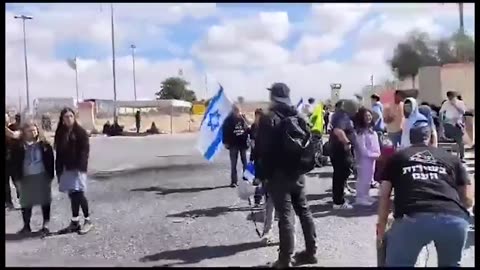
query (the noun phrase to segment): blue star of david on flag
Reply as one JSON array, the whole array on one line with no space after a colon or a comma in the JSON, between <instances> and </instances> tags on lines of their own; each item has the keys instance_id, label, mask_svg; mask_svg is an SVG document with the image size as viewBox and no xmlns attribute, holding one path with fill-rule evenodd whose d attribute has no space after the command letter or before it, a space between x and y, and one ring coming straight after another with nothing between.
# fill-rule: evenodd
<instances>
[{"instance_id":1,"label":"blue star of david on flag","mask_svg":"<svg viewBox=\"0 0 480 270\"><path fill-rule=\"evenodd\" d=\"M211 161L221 149L223 142L223 133L222 126L224 121L232 111L232 103L225 94L222 85L220 88L216 95L212 98L203 118L200 128L200 132L197 144L197 148L204 157L209 161Z\"/></svg>"},{"instance_id":2,"label":"blue star of david on flag","mask_svg":"<svg viewBox=\"0 0 480 270\"><path fill-rule=\"evenodd\" d=\"M221 116L218 111L219 110L217 110L212 113L209 114L209 119L207 125L211 130L212 132L217 129L220 125L219 123L220 117Z\"/></svg>"}]
</instances>

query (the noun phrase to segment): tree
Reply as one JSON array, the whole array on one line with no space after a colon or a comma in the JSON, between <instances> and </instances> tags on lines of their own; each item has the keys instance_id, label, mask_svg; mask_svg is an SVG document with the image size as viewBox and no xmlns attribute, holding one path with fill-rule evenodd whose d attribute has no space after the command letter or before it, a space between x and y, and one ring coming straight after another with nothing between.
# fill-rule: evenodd
<instances>
[{"instance_id":1,"label":"tree","mask_svg":"<svg viewBox=\"0 0 480 270\"><path fill-rule=\"evenodd\" d=\"M471 37L460 30L451 37L451 40L454 45L456 58L458 62L467 62L471 61L474 62L475 60L475 43Z\"/></svg>"},{"instance_id":2,"label":"tree","mask_svg":"<svg viewBox=\"0 0 480 270\"><path fill-rule=\"evenodd\" d=\"M412 78L412 85L415 89L415 78L417 75L421 66L421 57L417 52L410 44L406 43L399 43L395 49L393 58L389 62L392 70L395 74L398 79L402 80L408 77Z\"/></svg>"},{"instance_id":3,"label":"tree","mask_svg":"<svg viewBox=\"0 0 480 270\"><path fill-rule=\"evenodd\" d=\"M395 49L393 58L389 62L392 69L398 79L402 80L408 77L412 77L412 88L415 88L415 79L421 67L428 66L437 66L439 63L436 51L433 47L434 43L430 39L427 33L417 31L413 31L409 33L406 41L398 44Z\"/></svg>"},{"instance_id":4,"label":"tree","mask_svg":"<svg viewBox=\"0 0 480 270\"><path fill-rule=\"evenodd\" d=\"M157 100L164 99L171 99L184 100L189 102L193 102L197 100L196 96L194 91L188 89L189 82L179 77L170 77L166 79L161 83L161 90L155 93Z\"/></svg>"},{"instance_id":5,"label":"tree","mask_svg":"<svg viewBox=\"0 0 480 270\"><path fill-rule=\"evenodd\" d=\"M437 54L440 66L441 65L456 63L457 61L456 54L450 40L446 39L440 39L437 43Z\"/></svg>"}]
</instances>

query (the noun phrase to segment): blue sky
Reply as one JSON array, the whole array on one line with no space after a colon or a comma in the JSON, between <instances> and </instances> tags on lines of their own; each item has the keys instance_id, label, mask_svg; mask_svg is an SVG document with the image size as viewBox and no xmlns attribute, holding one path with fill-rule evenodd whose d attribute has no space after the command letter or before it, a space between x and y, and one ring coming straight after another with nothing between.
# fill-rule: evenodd
<instances>
[{"instance_id":1,"label":"blue sky","mask_svg":"<svg viewBox=\"0 0 480 270\"><path fill-rule=\"evenodd\" d=\"M458 12L455 4L315 4L306 3L292 4L225 4L150 4L115 4L117 70L124 76L118 77L123 88L129 89L131 75L130 44L135 43L138 62L137 69L141 91L146 98L164 76L175 74L178 69L183 68L194 88L203 89L205 73L211 78L212 84L209 88L214 88L215 81L221 81L233 95L242 95L252 99L266 98L263 93L252 89L263 88L275 80L284 80L298 90L298 96L317 94L322 97L330 95L325 91L311 93L312 85L322 85L328 90L329 80L342 81L346 88L345 95L359 90L373 73L376 78L390 78L391 73L386 65L386 57L392 52L395 45L404 38L407 32L416 29L427 32L433 37L449 35L458 28ZM22 53L20 46L22 40L20 22L12 19L13 15L22 13L34 16L34 20L27 22L32 81L47 84L53 73L62 87L69 87L72 74L62 66L66 58L77 55L82 69L82 83L89 95L109 95L98 89L108 87L111 74L111 54L109 6L104 3L101 13L99 4L29 4L6 4L7 84L16 89L22 87L24 74L20 61L16 61ZM474 13L472 5L466 5L465 22L467 31L474 32ZM38 87L34 95L64 93L54 87ZM129 97L128 90L122 90L120 96ZM252 87L243 86L247 80Z\"/></svg>"}]
</instances>

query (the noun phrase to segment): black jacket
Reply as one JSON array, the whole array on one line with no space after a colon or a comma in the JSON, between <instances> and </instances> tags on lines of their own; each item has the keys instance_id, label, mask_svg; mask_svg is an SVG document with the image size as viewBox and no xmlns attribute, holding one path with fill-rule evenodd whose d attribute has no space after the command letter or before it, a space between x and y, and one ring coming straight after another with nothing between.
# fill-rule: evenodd
<instances>
[{"instance_id":1,"label":"black jacket","mask_svg":"<svg viewBox=\"0 0 480 270\"><path fill-rule=\"evenodd\" d=\"M83 172L87 172L90 146L89 143L89 137L85 129L78 125L75 125L72 131L68 134L68 138L56 138L56 152L57 156L55 164L57 174L57 178L62 174L64 169L69 170L77 170Z\"/></svg>"},{"instance_id":2,"label":"black jacket","mask_svg":"<svg viewBox=\"0 0 480 270\"><path fill-rule=\"evenodd\" d=\"M243 116L237 117L231 114L225 119L223 126L223 143L229 146L238 148L243 149L248 149L248 144L249 128L247 123Z\"/></svg>"},{"instance_id":3,"label":"black jacket","mask_svg":"<svg viewBox=\"0 0 480 270\"><path fill-rule=\"evenodd\" d=\"M13 169L12 175L13 173L14 178L21 180L23 177L23 167L25 155L25 149L23 144L20 143L15 145L15 146L12 150L12 160L11 165ZM50 143L44 140L39 142L42 148L42 160L49 179L53 179L55 175L54 163L54 156L53 149Z\"/></svg>"},{"instance_id":4,"label":"black jacket","mask_svg":"<svg viewBox=\"0 0 480 270\"><path fill-rule=\"evenodd\" d=\"M13 149L20 145L19 140L6 137L6 147L5 151L6 157L6 166L8 167L12 165L9 165L12 160L12 153ZM18 131L20 128L18 124L16 123L15 123L8 125L8 127L11 131Z\"/></svg>"},{"instance_id":5,"label":"black jacket","mask_svg":"<svg viewBox=\"0 0 480 270\"><path fill-rule=\"evenodd\" d=\"M280 139L278 132L280 132L274 127L278 125L281 120L276 113L277 112L286 117L290 116L297 115L297 111L293 107L282 104L275 104L268 112L260 118L258 129L255 142L255 167L256 177L261 180L270 179L274 171L281 170L280 161L282 158L278 151L279 151Z\"/></svg>"}]
</instances>

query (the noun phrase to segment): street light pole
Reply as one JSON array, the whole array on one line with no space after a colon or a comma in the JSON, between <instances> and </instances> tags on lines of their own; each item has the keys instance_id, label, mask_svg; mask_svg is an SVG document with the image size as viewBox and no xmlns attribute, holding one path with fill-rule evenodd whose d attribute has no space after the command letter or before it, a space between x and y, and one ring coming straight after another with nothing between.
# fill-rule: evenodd
<instances>
[{"instance_id":1,"label":"street light pole","mask_svg":"<svg viewBox=\"0 0 480 270\"><path fill-rule=\"evenodd\" d=\"M23 28L24 50L24 57L25 71L26 91L26 110L29 114L30 112L30 104L29 85L28 70L27 51L26 32L25 20L32 20L33 18L34 17L23 15L19 15L21 16L14 16L15 19L20 19L22 20Z\"/></svg>"},{"instance_id":2,"label":"street light pole","mask_svg":"<svg viewBox=\"0 0 480 270\"><path fill-rule=\"evenodd\" d=\"M115 55L115 48L114 27L114 13L113 4L112 2L110 6L111 10L111 31L112 51L112 66L113 84L113 88L114 100L113 104L114 110L114 121L118 121L117 108L117 101L116 80L116 76Z\"/></svg>"},{"instance_id":3,"label":"street light pole","mask_svg":"<svg viewBox=\"0 0 480 270\"><path fill-rule=\"evenodd\" d=\"M75 55L75 77L76 89L76 93L77 105L78 107L79 99L79 91L78 74L78 59Z\"/></svg>"},{"instance_id":4,"label":"street light pole","mask_svg":"<svg viewBox=\"0 0 480 270\"><path fill-rule=\"evenodd\" d=\"M135 63L135 51L136 47L133 43L130 47L132 50L132 56L133 74L133 79L134 95L134 99L136 102L137 98L136 83Z\"/></svg>"}]
</instances>

